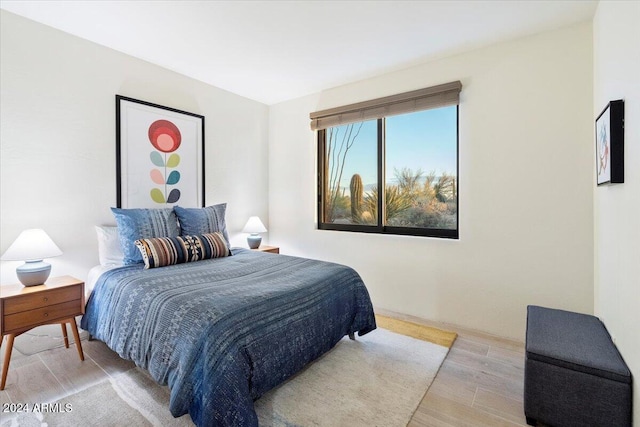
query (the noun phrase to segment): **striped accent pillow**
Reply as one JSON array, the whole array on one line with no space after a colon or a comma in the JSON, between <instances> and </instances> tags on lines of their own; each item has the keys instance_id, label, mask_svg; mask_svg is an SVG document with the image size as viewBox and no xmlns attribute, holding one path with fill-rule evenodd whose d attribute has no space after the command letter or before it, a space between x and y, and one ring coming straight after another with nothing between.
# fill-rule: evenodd
<instances>
[{"instance_id":1,"label":"striped accent pillow","mask_svg":"<svg viewBox=\"0 0 640 427\"><path fill-rule=\"evenodd\" d=\"M146 269L221 257L225 257L231 255L229 248L221 232L213 232L200 235L148 238L135 240L135 244L142 256Z\"/></svg>"}]
</instances>

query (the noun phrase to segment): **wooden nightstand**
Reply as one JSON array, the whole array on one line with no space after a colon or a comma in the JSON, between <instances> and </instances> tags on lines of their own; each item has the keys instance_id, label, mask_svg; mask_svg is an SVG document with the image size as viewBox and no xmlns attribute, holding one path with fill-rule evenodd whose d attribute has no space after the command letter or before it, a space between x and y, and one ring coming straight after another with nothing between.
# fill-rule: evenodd
<instances>
[{"instance_id":1,"label":"wooden nightstand","mask_svg":"<svg viewBox=\"0 0 640 427\"><path fill-rule=\"evenodd\" d=\"M279 247L273 246L268 246L264 245L266 246L260 246L260 247L256 249L251 249L256 251L267 252L272 253L279 254Z\"/></svg>"},{"instance_id":2,"label":"wooden nightstand","mask_svg":"<svg viewBox=\"0 0 640 427\"><path fill-rule=\"evenodd\" d=\"M60 323L63 332L65 347L69 348L66 324L70 322L80 360L85 360L76 323L75 316L84 314L84 282L69 276L51 278L43 285L24 287L20 285L3 286L0 290L0 321L1 339L8 335L5 353L0 390L4 390L12 351L14 338L19 335L37 326L54 323Z\"/></svg>"}]
</instances>

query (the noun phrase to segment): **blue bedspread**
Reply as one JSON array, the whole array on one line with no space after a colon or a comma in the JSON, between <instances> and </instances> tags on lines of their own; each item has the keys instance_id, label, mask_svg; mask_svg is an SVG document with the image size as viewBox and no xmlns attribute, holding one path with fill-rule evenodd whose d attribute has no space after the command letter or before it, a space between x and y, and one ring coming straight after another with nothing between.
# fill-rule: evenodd
<instances>
[{"instance_id":1,"label":"blue bedspread","mask_svg":"<svg viewBox=\"0 0 640 427\"><path fill-rule=\"evenodd\" d=\"M121 356L148 370L157 382L170 385L170 410L175 417L188 413L198 426L258 426L253 401L297 372L310 362L329 350L346 334L357 332L362 335L376 328L374 314L367 290L358 274L350 268L336 264L300 258L235 249L234 256L147 270L138 265L119 268L102 274L88 302L81 326Z\"/></svg>"}]
</instances>

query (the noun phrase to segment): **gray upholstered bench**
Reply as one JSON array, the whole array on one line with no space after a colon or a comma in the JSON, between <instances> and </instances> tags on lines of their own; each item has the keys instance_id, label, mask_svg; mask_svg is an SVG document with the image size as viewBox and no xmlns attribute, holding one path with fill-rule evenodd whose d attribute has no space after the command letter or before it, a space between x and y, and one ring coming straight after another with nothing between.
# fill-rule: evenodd
<instances>
[{"instance_id":1,"label":"gray upholstered bench","mask_svg":"<svg viewBox=\"0 0 640 427\"><path fill-rule=\"evenodd\" d=\"M573 426L622 427L631 426L632 402L632 390L631 373L612 341L604 325L597 317L536 306L529 306L527 310L527 320L524 393L524 410L528 425L536 425L538 421L551 426Z\"/></svg>"}]
</instances>

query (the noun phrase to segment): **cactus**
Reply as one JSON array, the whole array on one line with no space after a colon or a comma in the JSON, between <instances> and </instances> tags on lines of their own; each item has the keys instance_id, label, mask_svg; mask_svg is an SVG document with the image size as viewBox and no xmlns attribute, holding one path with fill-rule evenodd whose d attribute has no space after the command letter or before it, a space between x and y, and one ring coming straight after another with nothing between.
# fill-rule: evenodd
<instances>
[{"instance_id":1,"label":"cactus","mask_svg":"<svg viewBox=\"0 0 640 427\"><path fill-rule=\"evenodd\" d=\"M363 200L363 186L361 176L358 174L354 174L351 179L350 185L351 201L351 210L352 222L356 223L360 222L362 210Z\"/></svg>"}]
</instances>

